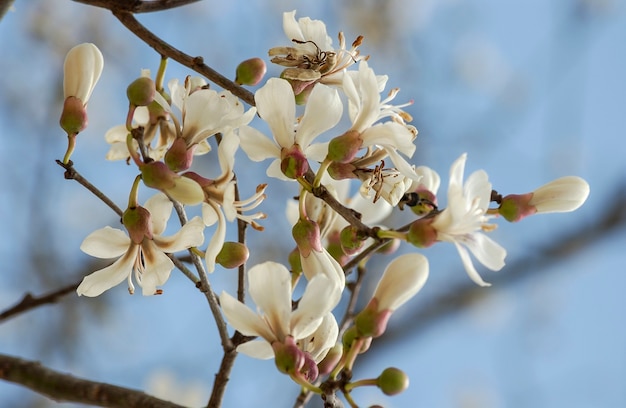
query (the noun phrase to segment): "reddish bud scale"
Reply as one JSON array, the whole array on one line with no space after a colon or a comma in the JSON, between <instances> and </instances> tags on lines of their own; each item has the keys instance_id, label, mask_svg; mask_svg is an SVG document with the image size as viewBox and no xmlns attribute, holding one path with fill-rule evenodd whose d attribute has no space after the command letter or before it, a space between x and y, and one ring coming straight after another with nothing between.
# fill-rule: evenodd
<instances>
[{"instance_id":1,"label":"reddish bud scale","mask_svg":"<svg viewBox=\"0 0 626 408\"><path fill-rule=\"evenodd\" d=\"M302 151L299 145L295 144L288 149L284 147L281 152L281 170L286 177L293 179L301 177L308 171L309 165L306 157Z\"/></svg>"},{"instance_id":2,"label":"reddish bud scale","mask_svg":"<svg viewBox=\"0 0 626 408\"><path fill-rule=\"evenodd\" d=\"M305 358L304 354L297 346L293 338L289 337L285 339L285 343L275 342L271 345L274 351L276 368L277 367L280 372L287 374L292 374L300 371L305 363Z\"/></svg>"},{"instance_id":3,"label":"reddish bud scale","mask_svg":"<svg viewBox=\"0 0 626 408\"><path fill-rule=\"evenodd\" d=\"M184 171L190 168L193 161L195 145L188 148L185 139L178 137L180 138L176 138L166 153L164 159L165 162L170 169L175 172L179 172Z\"/></svg>"},{"instance_id":4,"label":"reddish bud scale","mask_svg":"<svg viewBox=\"0 0 626 408\"><path fill-rule=\"evenodd\" d=\"M321 252L323 247L322 246L320 232L318 224L313 221L305 219L299 219L292 229L292 234L300 253L304 258L308 257L311 251Z\"/></svg>"},{"instance_id":5,"label":"reddish bud scale","mask_svg":"<svg viewBox=\"0 0 626 408\"><path fill-rule=\"evenodd\" d=\"M426 248L432 246L437 240L437 232L432 225L434 218L430 218L428 219L420 219L412 223L406 236L407 242L408 242L419 248Z\"/></svg>"},{"instance_id":6,"label":"reddish bud scale","mask_svg":"<svg viewBox=\"0 0 626 408\"><path fill-rule=\"evenodd\" d=\"M147 187L163 190L169 189L175 187L175 178L179 176L170 170L164 162L149 162L140 166L140 170L142 175L142 180Z\"/></svg>"},{"instance_id":7,"label":"reddish bud scale","mask_svg":"<svg viewBox=\"0 0 626 408\"><path fill-rule=\"evenodd\" d=\"M341 344L337 344L331 348L323 359L318 365L319 375L326 375L330 373L336 366L340 360L343 353L343 347Z\"/></svg>"},{"instance_id":8,"label":"reddish bud scale","mask_svg":"<svg viewBox=\"0 0 626 408\"><path fill-rule=\"evenodd\" d=\"M357 175L353 172L357 169L352 163L346 163L332 162L327 170L328 174L335 180L351 179L357 178Z\"/></svg>"},{"instance_id":9,"label":"reddish bud scale","mask_svg":"<svg viewBox=\"0 0 626 408\"><path fill-rule=\"evenodd\" d=\"M335 137L329 142L328 149L328 159L329 159L335 162L343 163L347 163L353 160L362 146L363 141L359 132L354 130L349 130L342 135Z\"/></svg>"},{"instance_id":10,"label":"reddish bud scale","mask_svg":"<svg viewBox=\"0 0 626 408\"><path fill-rule=\"evenodd\" d=\"M74 135L84 130L87 126L88 122L87 111L82 101L75 97L71 96L65 99L63 110L60 119L60 127L70 135Z\"/></svg>"},{"instance_id":11,"label":"reddish bud scale","mask_svg":"<svg viewBox=\"0 0 626 408\"><path fill-rule=\"evenodd\" d=\"M391 310L377 310L378 306L378 302L376 298L373 298L365 309L362 310L355 318L354 323L360 337L377 337L383 334L386 329L387 324L392 312Z\"/></svg>"},{"instance_id":12,"label":"reddish bud scale","mask_svg":"<svg viewBox=\"0 0 626 408\"><path fill-rule=\"evenodd\" d=\"M526 217L527 216L535 214L537 211L534 206L528 205L533 196L533 193L528 193L526 194L518 195L514 194L504 197L498 209L499 214L509 222L517 222Z\"/></svg>"},{"instance_id":13,"label":"reddish bud scale","mask_svg":"<svg viewBox=\"0 0 626 408\"><path fill-rule=\"evenodd\" d=\"M151 215L149 211L141 206L138 206L133 208L128 208L123 214L122 221L129 234L131 241L136 244L141 244L144 238L152 239L153 236L152 231Z\"/></svg>"}]
</instances>

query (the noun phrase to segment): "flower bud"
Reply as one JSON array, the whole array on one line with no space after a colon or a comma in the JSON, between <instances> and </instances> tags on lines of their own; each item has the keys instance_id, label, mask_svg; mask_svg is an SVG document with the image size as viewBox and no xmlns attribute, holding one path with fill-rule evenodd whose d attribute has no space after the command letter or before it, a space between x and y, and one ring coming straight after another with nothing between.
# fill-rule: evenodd
<instances>
[{"instance_id":1,"label":"flower bud","mask_svg":"<svg viewBox=\"0 0 626 408\"><path fill-rule=\"evenodd\" d=\"M129 234L131 241L136 244L141 244L144 238L152 239L152 228L151 215L149 211L143 207L139 206L133 208L129 208L123 213L122 222Z\"/></svg>"},{"instance_id":2,"label":"flower bud","mask_svg":"<svg viewBox=\"0 0 626 408\"><path fill-rule=\"evenodd\" d=\"M367 236L363 234L360 229L352 225L349 225L341 230L340 235L341 248L346 255L353 255L358 253L363 246Z\"/></svg>"},{"instance_id":3,"label":"flower bud","mask_svg":"<svg viewBox=\"0 0 626 408\"><path fill-rule=\"evenodd\" d=\"M329 175L335 180L339 180L357 178L354 172L357 168L351 163L346 163L332 162L327 170Z\"/></svg>"},{"instance_id":4,"label":"flower bud","mask_svg":"<svg viewBox=\"0 0 626 408\"><path fill-rule=\"evenodd\" d=\"M419 248L427 248L433 245L437 240L437 230L431 225L436 218L423 218L413 222L409 228L406 237L407 242L408 242Z\"/></svg>"},{"instance_id":5,"label":"flower bud","mask_svg":"<svg viewBox=\"0 0 626 408\"><path fill-rule=\"evenodd\" d=\"M65 99L63 110L60 119L60 127L69 135L75 135L82 131L87 127L88 121L87 112L85 107L80 99L76 97L71 96Z\"/></svg>"},{"instance_id":6,"label":"flower bud","mask_svg":"<svg viewBox=\"0 0 626 408\"><path fill-rule=\"evenodd\" d=\"M571 176L560 178L548 183L531 193L519 195L512 194L504 197L498 210L499 214L503 216L507 221L514 222L519 221L527 216L539 213L568 212L573 211L580 207L586 200L589 194L589 185L585 180L579 177Z\"/></svg>"},{"instance_id":7,"label":"flower bud","mask_svg":"<svg viewBox=\"0 0 626 408\"><path fill-rule=\"evenodd\" d=\"M296 243L301 256L308 257L311 251L322 252L322 246L319 227L316 222L306 219L299 219L293 227L291 232Z\"/></svg>"},{"instance_id":8,"label":"flower bud","mask_svg":"<svg viewBox=\"0 0 626 408\"><path fill-rule=\"evenodd\" d=\"M363 141L359 132L355 130L349 130L342 135L333 138L330 142L329 141L327 158L335 162L343 163L347 163L353 160L360 149L361 149Z\"/></svg>"},{"instance_id":9,"label":"flower bud","mask_svg":"<svg viewBox=\"0 0 626 408\"><path fill-rule=\"evenodd\" d=\"M188 177L182 177L169 169L165 163L152 161L141 165L140 169L143 181L146 186L160 190L169 195L173 199L187 205L194 205L204 201L204 192L198 183Z\"/></svg>"},{"instance_id":10,"label":"flower bud","mask_svg":"<svg viewBox=\"0 0 626 408\"><path fill-rule=\"evenodd\" d=\"M195 147L198 145L194 145L188 148L185 139L181 137L177 137L174 141L166 153L165 152L164 160L167 165L172 171L177 172L184 171L190 168L193 161Z\"/></svg>"},{"instance_id":11,"label":"flower bud","mask_svg":"<svg viewBox=\"0 0 626 408\"><path fill-rule=\"evenodd\" d=\"M72 96L77 98L81 101L83 105L86 105L96 84L100 77L103 67L103 56L99 49L92 43L83 43L72 48L67 54L64 63L64 80L63 84L64 92L64 100Z\"/></svg>"},{"instance_id":12,"label":"flower bud","mask_svg":"<svg viewBox=\"0 0 626 408\"><path fill-rule=\"evenodd\" d=\"M223 245L215 260L219 264L225 268L230 269L236 268L242 265L248 260L249 256L249 251L247 247L242 243L226 241Z\"/></svg>"},{"instance_id":13,"label":"flower bud","mask_svg":"<svg viewBox=\"0 0 626 408\"><path fill-rule=\"evenodd\" d=\"M377 379L377 385L385 395L395 395L400 393L407 389L409 385L409 378L404 372L399 369L392 367L385 369Z\"/></svg>"},{"instance_id":14,"label":"flower bud","mask_svg":"<svg viewBox=\"0 0 626 408\"><path fill-rule=\"evenodd\" d=\"M378 337L385 332L389 318L391 317L392 311L387 309L380 309L378 305L379 301L375 298L373 298L366 307L355 317L354 322L359 337Z\"/></svg>"},{"instance_id":15,"label":"flower bud","mask_svg":"<svg viewBox=\"0 0 626 408\"><path fill-rule=\"evenodd\" d=\"M281 152L281 170L286 177L293 179L303 176L309 169L309 165L306 157L302 151L299 145L296 144L289 148L290 149L283 148Z\"/></svg>"},{"instance_id":16,"label":"flower bud","mask_svg":"<svg viewBox=\"0 0 626 408\"><path fill-rule=\"evenodd\" d=\"M330 373L335 367L340 360L342 356L343 352L343 345L338 343L330 349L326 355L323 359L318 365L319 375L326 375Z\"/></svg>"},{"instance_id":17,"label":"flower bud","mask_svg":"<svg viewBox=\"0 0 626 408\"><path fill-rule=\"evenodd\" d=\"M235 82L240 85L246 85L253 86L258 84L262 79L266 72L266 64L262 59L257 57L258 58L252 58L244 61L239 64L236 69L236 77Z\"/></svg>"},{"instance_id":18,"label":"flower bud","mask_svg":"<svg viewBox=\"0 0 626 408\"><path fill-rule=\"evenodd\" d=\"M379 312L385 310L395 310L419 292L425 283L428 277L428 261L426 257L420 254L414 253L409 253L396 258L388 265L375 290L372 298L378 300L377 309Z\"/></svg>"},{"instance_id":19,"label":"flower bud","mask_svg":"<svg viewBox=\"0 0 626 408\"><path fill-rule=\"evenodd\" d=\"M129 101L131 105L136 106L148 106L154 101L156 90L154 81L151 78L142 76L133 81L127 88L127 96Z\"/></svg>"},{"instance_id":20,"label":"flower bud","mask_svg":"<svg viewBox=\"0 0 626 408\"><path fill-rule=\"evenodd\" d=\"M369 348L371 344L371 337L367 338L363 338L359 333L356 327L352 326L344 332L342 339L342 345L345 352L348 352L353 346L355 341L360 339L362 342L360 348L358 352L360 354L366 352Z\"/></svg>"}]
</instances>

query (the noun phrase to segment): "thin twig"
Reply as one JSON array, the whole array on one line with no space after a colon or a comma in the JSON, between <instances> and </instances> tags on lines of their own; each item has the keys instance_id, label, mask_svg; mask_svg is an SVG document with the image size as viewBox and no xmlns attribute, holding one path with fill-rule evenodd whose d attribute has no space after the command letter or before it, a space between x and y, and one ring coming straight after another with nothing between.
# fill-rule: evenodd
<instances>
[{"instance_id":1,"label":"thin twig","mask_svg":"<svg viewBox=\"0 0 626 408\"><path fill-rule=\"evenodd\" d=\"M83 186L102 201L106 204L117 214L122 218L123 211L114 203L103 193L93 185L86 179L76 171L71 160L66 164L62 163L60 160L56 160L56 163L65 169L64 177L67 179L71 179L76 181Z\"/></svg>"},{"instance_id":2,"label":"thin twig","mask_svg":"<svg viewBox=\"0 0 626 408\"><path fill-rule=\"evenodd\" d=\"M74 292L80 283L81 282L76 282L56 290L40 296L34 296L30 293L26 293L20 302L0 313L0 323L5 321L20 314L43 305L51 304L57 302L61 297Z\"/></svg>"},{"instance_id":3,"label":"thin twig","mask_svg":"<svg viewBox=\"0 0 626 408\"><path fill-rule=\"evenodd\" d=\"M163 11L183 6L201 1L199 0L170 0L148 1L134 0L136 1L124 0L73 0L75 2L97 7L113 10L127 11L133 13L146 13L150 12Z\"/></svg>"},{"instance_id":4,"label":"thin twig","mask_svg":"<svg viewBox=\"0 0 626 408\"><path fill-rule=\"evenodd\" d=\"M233 94L251 106L255 105L253 94L222 75L205 64L201 56L193 57L186 54L173 47L155 35L136 20L132 14L126 11L122 11L115 9L111 9L113 15L128 29L161 55L170 58L187 67L203 75L211 81L224 89L228 90Z\"/></svg>"},{"instance_id":5,"label":"thin twig","mask_svg":"<svg viewBox=\"0 0 626 408\"><path fill-rule=\"evenodd\" d=\"M65 401L105 407L128 408L146 407L157 408L183 408L182 406L150 396L140 391L104 383L91 381L55 371L43 366L38 362L30 361L6 355L0 354L0 379L19 384L56 401Z\"/></svg>"}]
</instances>

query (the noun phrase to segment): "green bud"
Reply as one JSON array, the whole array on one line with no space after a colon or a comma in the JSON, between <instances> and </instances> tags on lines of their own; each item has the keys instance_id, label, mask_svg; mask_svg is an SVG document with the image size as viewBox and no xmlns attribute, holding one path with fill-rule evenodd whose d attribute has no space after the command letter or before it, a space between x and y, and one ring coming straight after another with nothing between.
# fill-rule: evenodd
<instances>
[{"instance_id":1,"label":"green bud","mask_svg":"<svg viewBox=\"0 0 626 408\"><path fill-rule=\"evenodd\" d=\"M138 106L148 106L153 102L156 91L155 84L151 78L145 77L138 78L129 85L127 89L127 96L129 101L131 105Z\"/></svg>"},{"instance_id":2,"label":"green bud","mask_svg":"<svg viewBox=\"0 0 626 408\"><path fill-rule=\"evenodd\" d=\"M533 193L526 193L528 194L518 195L514 194L504 197L498 209L499 214L509 222L517 222L526 217L527 216L535 214L538 210L533 206L529 204L529 203L533 196Z\"/></svg>"},{"instance_id":3,"label":"green bud","mask_svg":"<svg viewBox=\"0 0 626 408\"><path fill-rule=\"evenodd\" d=\"M181 137L177 137L168 150L165 155L164 160L167 165L172 171L177 172L184 171L190 168L193 161L195 145L188 148L185 139Z\"/></svg>"},{"instance_id":4,"label":"green bud","mask_svg":"<svg viewBox=\"0 0 626 408\"><path fill-rule=\"evenodd\" d=\"M129 208L123 213L122 222L128 232L132 242L136 244L141 244L144 238L152 239L152 230L151 215L149 211L143 207L139 206L133 208Z\"/></svg>"},{"instance_id":5,"label":"green bud","mask_svg":"<svg viewBox=\"0 0 626 408\"><path fill-rule=\"evenodd\" d=\"M249 252L247 247L241 243L228 241L223 244L222 248L218 254L215 262L228 269L237 268L246 262L249 256Z\"/></svg>"},{"instance_id":6,"label":"green bud","mask_svg":"<svg viewBox=\"0 0 626 408\"><path fill-rule=\"evenodd\" d=\"M359 252L361 248L362 248L367 237L360 229L352 225L348 225L340 231L340 239L341 245L343 252L347 255L353 255Z\"/></svg>"},{"instance_id":7,"label":"green bud","mask_svg":"<svg viewBox=\"0 0 626 408\"><path fill-rule=\"evenodd\" d=\"M419 248L426 248L432 246L437 240L437 230L431 226L435 218L424 218L415 221L412 223L406 236L406 241Z\"/></svg>"},{"instance_id":8,"label":"green bud","mask_svg":"<svg viewBox=\"0 0 626 408\"><path fill-rule=\"evenodd\" d=\"M309 165L306 157L302 151L299 145L295 144L290 149L283 148L281 152L281 170L286 177L293 179L301 177L308 171Z\"/></svg>"},{"instance_id":9,"label":"green bud","mask_svg":"<svg viewBox=\"0 0 626 408\"><path fill-rule=\"evenodd\" d=\"M296 345L292 338L285 339L285 344L277 342L273 343L272 347L274 351L276 368L281 372L287 374L292 374L298 372L303 367L305 362L304 354Z\"/></svg>"},{"instance_id":10,"label":"green bud","mask_svg":"<svg viewBox=\"0 0 626 408\"><path fill-rule=\"evenodd\" d=\"M402 370L392 367L385 369L377 379L377 385L385 395L395 395L400 393L407 389L409 385L409 378Z\"/></svg>"},{"instance_id":11,"label":"green bud","mask_svg":"<svg viewBox=\"0 0 626 408\"><path fill-rule=\"evenodd\" d=\"M266 64L262 59L257 57L258 58L252 58L244 61L239 64L236 69L236 77L235 82L240 85L246 85L253 86L259 83L262 79L266 72Z\"/></svg>"},{"instance_id":12,"label":"green bud","mask_svg":"<svg viewBox=\"0 0 626 408\"><path fill-rule=\"evenodd\" d=\"M363 141L359 132L354 130L349 130L342 135L333 138L329 143L328 148L328 159L329 159L335 162L344 163L348 163L353 160L360 149L361 149Z\"/></svg>"},{"instance_id":13,"label":"green bud","mask_svg":"<svg viewBox=\"0 0 626 408\"><path fill-rule=\"evenodd\" d=\"M299 219L292 229L292 234L300 253L304 258L308 257L311 251L321 252L322 250L321 237L319 227L316 222L306 219Z\"/></svg>"},{"instance_id":14,"label":"green bud","mask_svg":"<svg viewBox=\"0 0 626 408\"><path fill-rule=\"evenodd\" d=\"M88 122L87 111L81 100L73 96L70 96L65 99L63 110L60 119L60 125L62 129L68 133L68 135L74 135L84 130L87 126Z\"/></svg>"}]
</instances>

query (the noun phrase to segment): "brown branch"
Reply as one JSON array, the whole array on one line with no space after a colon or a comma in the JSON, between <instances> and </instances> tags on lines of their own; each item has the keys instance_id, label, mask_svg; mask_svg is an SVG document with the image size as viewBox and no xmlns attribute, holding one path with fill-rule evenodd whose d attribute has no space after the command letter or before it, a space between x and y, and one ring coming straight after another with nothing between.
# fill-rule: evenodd
<instances>
[{"instance_id":1,"label":"brown branch","mask_svg":"<svg viewBox=\"0 0 626 408\"><path fill-rule=\"evenodd\" d=\"M224 89L228 90L233 94L251 106L255 106L254 96L251 92L241 87L208 66L203 62L203 58L199 56L193 57L186 54L173 47L155 35L136 20L130 12L116 9L111 9L114 16L129 30L161 55L170 58L187 67L203 75L211 81Z\"/></svg>"},{"instance_id":2,"label":"brown branch","mask_svg":"<svg viewBox=\"0 0 626 408\"><path fill-rule=\"evenodd\" d=\"M34 296L30 293L26 293L20 302L0 313L0 323L5 321L22 313L43 305L55 303L61 298L66 295L74 292L80 283L81 282L75 282L52 292L39 296Z\"/></svg>"},{"instance_id":3,"label":"brown branch","mask_svg":"<svg viewBox=\"0 0 626 408\"><path fill-rule=\"evenodd\" d=\"M73 0L75 2L111 10L117 10L135 13L142 13L162 11L179 7L198 2L201 0L158 0L154 1L128 0Z\"/></svg>"},{"instance_id":4,"label":"brown branch","mask_svg":"<svg viewBox=\"0 0 626 408\"><path fill-rule=\"evenodd\" d=\"M105 407L128 408L183 408L182 406L150 396L140 391L104 383L91 381L55 371L43 366L38 362L30 361L6 355L0 354L0 379L19 384L59 402L67 401Z\"/></svg>"}]
</instances>

